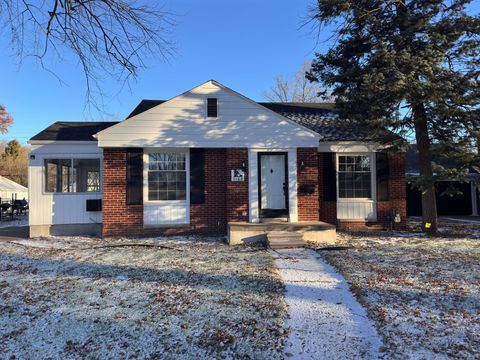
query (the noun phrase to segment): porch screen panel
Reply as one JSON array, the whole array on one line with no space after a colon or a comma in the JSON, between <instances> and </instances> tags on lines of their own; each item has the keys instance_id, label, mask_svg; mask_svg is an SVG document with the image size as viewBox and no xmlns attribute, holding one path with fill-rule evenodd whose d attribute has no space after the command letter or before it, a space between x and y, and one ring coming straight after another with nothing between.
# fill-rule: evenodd
<instances>
[{"instance_id":1,"label":"porch screen panel","mask_svg":"<svg viewBox=\"0 0 480 360\"><path fill-rule=\"evenodd\" d=\"M73 188L75 192L100 192L100 159L73 159Z\"/></svg>"},{"instance_id":2,"label":"porch screen panel","mask_svg":"<svg viewBox=\"0 0 480 360\"><path fill-rule=\"evenodd\" d=\"M72 183L72 159L44 159L45 179L45 192L55 192L59 193L66 192L73 192Z\"/></svg>"}]
</instances>

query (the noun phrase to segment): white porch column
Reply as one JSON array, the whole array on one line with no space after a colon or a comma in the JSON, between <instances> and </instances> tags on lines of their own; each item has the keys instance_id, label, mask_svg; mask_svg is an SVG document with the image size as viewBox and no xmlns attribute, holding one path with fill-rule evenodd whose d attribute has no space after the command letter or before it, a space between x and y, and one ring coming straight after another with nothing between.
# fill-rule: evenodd
<instances>
[{"instance_id":1,"label":"white porch column","mask_svg":"<svg viewBox=\"0 0 480 360\"><path fill-rule=\"evenodd\" d=\"M249 169L248 173L249 189L249 222L259 222L259 214L258 191L258 152L250 148L248 150L248 159Z\"/></svg>"},{"instance_id":2,"label":"white porch column","mask_svg":"<svg viewBox=\"0 0 480 360\"><path fill-rule=\"evenodd\" d=\"M298 216L297 193L297 148L293 149L288 149L288 184L289 206L289 218L290 222L298 222Z\"/></svg>"}]
</instances>

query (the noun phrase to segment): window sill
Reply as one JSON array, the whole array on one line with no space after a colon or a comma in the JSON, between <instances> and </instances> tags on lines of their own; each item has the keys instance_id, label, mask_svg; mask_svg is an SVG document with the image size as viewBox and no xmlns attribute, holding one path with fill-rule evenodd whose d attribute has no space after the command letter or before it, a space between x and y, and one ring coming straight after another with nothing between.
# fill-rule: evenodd
<instances>
[{"instance_id":1,"label":"window sill","mask_svg":"<svg viewBox=\"0 0 480 360\"><path fill-rule=\"evenodd\" d=\"M159 200L153 201L147 200L149 201L144 201L144 205L146 206L165 205L172 204L185 205L187 202L187 200Z\"/></svg>"},{"instance_id":2,"label":"window sill","mask_svg":"<svg viewBox=\"0 0 480 360\"><path fill-rule=\"evenodd\" d=\"M66 195L70 196L75 195L91 195L100 196L104 193L100 192L43 192L42 195Z\"/></svg>"},{"instance_id":3,"label":"window sill","mask_svg":"<svg viewBox=\"0 0 480 360\"><path fill-rule=\"evenodd\" d=\"M190 224L184 223L180 224L176 223L172 224L144 224L143 227L145 229L156 229L175 228L185 228L190 227Z\"/></svg>"},{"instance_id":4,"label":"window sill","mask_svg":"<svg viewBox=\"0 0 480 360\"><path fill-rule=\"evenodd\" d=\"M337 198L337 202L357 202L368 203L372 203L376 202L376 200L369 198Z\"/></svg>"}]
</instances>

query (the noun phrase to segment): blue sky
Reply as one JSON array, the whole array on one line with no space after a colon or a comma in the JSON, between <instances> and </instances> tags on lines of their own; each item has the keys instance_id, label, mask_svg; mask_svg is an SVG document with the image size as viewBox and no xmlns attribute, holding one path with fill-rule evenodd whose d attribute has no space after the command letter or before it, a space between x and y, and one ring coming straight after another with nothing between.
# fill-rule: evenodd
<instances>
[{"instance_id":1,"label":"blue sky","mask_svg":"<svg viewBox=\"0 0 480 360\"><path fill-rule=\"evenodd\" d=\"M301 27L307 16L312 0L255 0L209 0L205 1L191 0L170 0L164 2L166 9L176 14L177 24L172 35L176 43L176 54L166 63L154 58L147 59L148 69L141 71L136 81L128 88L113 79L105 78L102 82L103 90L107 95L104 114L94 113L85 110L85 81L77 60L68 54L62 62L51 61L49 65L62 80L62 84L51 74L43 69L33 59L27 59L20 65L15 57L3 51L0 55L0 64L2 83L0 90L0 102L6 106L15 121L8 134L1 136L0 140L18 139L23 142L55 121L78 121L124 119L141 99L167 99L212 78L255 100L263 100L261 93L271 87L275 74L290 75L297 71L304 60L313 58L317 41L316 34L308 27ZM5 36L0 36L0 44L3 49L10 47ZM322 43L316 49L324 48L326 43Z\"/></svg>"},{"instance_id":2,"label":"blue sky","mask_svg":"<svg viewBox=\"0 0 480 360\"><path fill-rule=\"evenodd\" d=\"M33 60L27 58L20 64L15 56L11 55L8 33L0 33L0 73L2 81L0 88L0 103L6 106L15 121L8 134L0 136L0 140L18 139L24 143L31 137L55 121L123 120L141 99L168 99L210 79L214 79L255 100L263 100L262 93L270 87L276 74L286 76L294 74L305 60L313 58L315 51L324 51L329 45L327 41L331 34L326 30L319 35L308 26L302 27L308 15L308 10L315 0L159 0L170 12L178 14L172 36L176 44L176 54L166 63L154 57L147 59L148 68L140 72L138 78L127 87L117 80L106 77L101 81L102 91L106 94L104 112L100 113L88 111L85 107L86 84L77 59L66 54L61 62L51 60L46 64L62 79L63 83ZM471 11L476 14L480 9L479 2L472 2Z\"/></svg>"}]
</instances>

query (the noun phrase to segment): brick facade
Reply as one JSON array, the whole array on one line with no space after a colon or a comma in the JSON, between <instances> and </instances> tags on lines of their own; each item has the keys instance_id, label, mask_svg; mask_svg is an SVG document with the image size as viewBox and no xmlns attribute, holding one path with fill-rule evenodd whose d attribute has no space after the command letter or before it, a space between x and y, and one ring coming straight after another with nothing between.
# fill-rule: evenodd
<instances>
[{"instance_id":1,"label":"brick facade","mask_svg":"<svg viewBox=\"0 0 480 360\"><path fill-rule=\"evenodd\" d=\"M190 204L190 223L192 231L218 234L222 234L226 233L227 224L226 209L226 195L227 191L226 186L227 174L225 170L226 156L226 149L205 149L205 202L202 204Z\"/></svg>"},{"instance_id":2,"label":"brick facade","mask_svg":"<svg viewBox=\"0 0 480 360\"><path fill-rule=\"evenodd\" d=\"M103 186L103 226L102 233L104 237L127 236L148 236L196 233L225 234L228 222L247 222L249 218L248 153L247 148L205 149L205 202L201 204L190 204L190 224L182 226L175 226L164 228L143 228L143 205L126 205L127 180L126 176L127 154L126 149L113 149L105 148L104 153ZM322 221L344 227L390 226L389 216L393 210L400 214L402 222L394 226L398 228L406 226L406 202L404 169L405 165L405 153L389 154L390 173L389 184L389 200L377 202L377 215L378 221L374 223L336 221L336 201L323 201L323 157L319 155L316 148L298 148L297 153L297 187L298 221ZM241 182L232 182L230 178L230 170L241 168L244 163L245 180ZM302 189L306 186L311 189L302 193ZM305 166L300 166L303 160Z\"/></svg>"},{"instance_id":3,"label":"brick facade","mask_svg":"<svg viewBox=\"0 0 480 360\"><path fill-rule=\"evenodd\" d=\"M145 236L168 235L196 233L225 234L228 221L248 221L248 172L245 168L245 182L230 182L230 170L240 168L243 161L248 169L248 149L205 149L205 202L201 204L190 204L190 224L183 226L161 227L155 228L143 226L143 205L126 205L127 169L127 149L106 149L104 151L103 220L102 235L106 237L129 236Z\"/></svg>"},{"instance_id":4,"label":"brick facade","mask_svg":"<svg viewBox=\"0 0 480 360\"><path fill-rule=\"evenodd\" d=\"M390 228L390 217L393 210L401 215L401 223L394 224L395 228L406 228L406 201L405 178L405 153L401 153L389 154L389 201L377 201L377 222L337 220L337 205L335 201L323 201L323 157L319 155L318 163L319 173L319 196L320 220L331 224L335 224L339 227L346 228L360 228L371 227Z\"/></svg>"},{"instance_id":5,"label":"brick facade","mask_svg":"<svg viewBox=\"0 0 480 360\"><path fill-rule=\"evenodd\" d=\"M126 175L127 153L126 149L104 149L103 180L103 217L102 236L119 236L127 234L132 236L139 235L143 232L143 205L126 205L126 198L127 179Z\"/></svg>"},{"instance_id":6,"label":"brick facade","mask_svg":"<svg viewBox=\"0 0 480 360\"><path fill-rule=\"evenodd\" d=\"M318 180L319 176L318 157L318 152L317 148L297 148L297 193L298 215L298 221L319 221L319 185ZM306 187L313 187L313 192L309 193L311 189L307 191Z\"/></svg>"},{"instance_id":7,"label":"brick facade","mask_svg":"<svg viewBox=\"0 0 480 360\"><path fill-rule=\"evenodd\" d=\"M228 222L248 222L249 218L249 199L248 176L248 149L244 148L231 148L226 150L226 163L225 168L227 172L226 193L227 198L226 205L227 203L226 213ZM245 166L244 170L245 174L245 178L243 182L232 182L230 178L230 171L233 169L240 169L243 163Z\"/></svg>"},{"instance_id":8,"label":"brick facade","mask_svg":"<svg viewBox=\"0 0 480 360\"><path fill-rule=\"evenodd\" d=\"M407 216L406 211L406 196L405 163L405 152L401 153L389 154L389 201L379 201L377 204L377 220L383 227L388 228L390 225L390 216L393 210L401 215L401 223L393 225L397 228L402 228L406 227Z\"/></svg>"}]
</instances>

